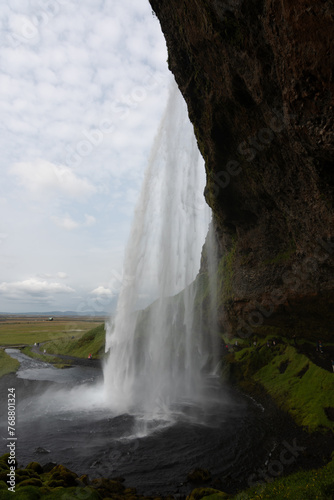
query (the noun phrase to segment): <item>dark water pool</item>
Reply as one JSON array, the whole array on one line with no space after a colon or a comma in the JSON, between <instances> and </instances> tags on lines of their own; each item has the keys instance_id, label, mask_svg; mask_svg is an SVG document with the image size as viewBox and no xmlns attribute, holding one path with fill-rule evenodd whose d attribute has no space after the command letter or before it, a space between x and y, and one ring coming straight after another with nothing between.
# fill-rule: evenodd
<instances>
[{"instance_id":1,"label":"dark water pool","mask_svg":"<svg viewBox=\"0 0 334 500\"><path fill-rule=\"evenodd\" d=\"M226 387L221 387L216 379L210 379L207 384L211 403L205 407L183 402L168 412L158 409L155 415L148 416L138 413L119 415L109 409L103 401L102 373L92 368L80 367L61 370L28 358L20 353L10 353L21 361L21 367L17 375L0 379L2 401L5 396L8 384L14 385L17 395L17 458L20 465L24 465L33 460L41 463L54 462L63 464L80 475L87 474L91 477L124 477L128 486L135 486L141 494L185 494L195 486L187 481L187 473L198 467L209 469L217 486L223 487L227 480L235 485L247 483L247 478L256 466L261 466L278 439L263 408L254 401ZM1 436L4 454L7 435L4 405L1 405Z\"/></svg>"}]
</instances>

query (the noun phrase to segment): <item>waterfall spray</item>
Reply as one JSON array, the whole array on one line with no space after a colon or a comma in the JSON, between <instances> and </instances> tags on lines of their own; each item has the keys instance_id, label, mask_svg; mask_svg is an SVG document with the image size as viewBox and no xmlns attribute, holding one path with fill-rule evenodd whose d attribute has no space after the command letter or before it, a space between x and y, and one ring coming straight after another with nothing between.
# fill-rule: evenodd
<instances>
[{"instance_id":1,"label":"waterfall spray","mask_svg":"<svg viewBox=\"0 0 334 500\"><path fill-rule=\"evenodd\" d=\"M202 247L209 227L211 213L203 198L205 182L205 170L188 117L185 103L174 82L171 90L168 105L153 146L125 255L123 281L114 321L106 325L106 349L109 353L104 369L105 393L112 409L119 412L143 411L147 414L167 412L180 402L198 401L204 394L203 369L208 367L212 361L213 343L208 341L210 325L203 326L198 285L202 280L195 279L199 271ZM209 268L213 266L212 259L207 258ZM211 310L215 308L210 298Z\"/></svg>"}]
</instances>

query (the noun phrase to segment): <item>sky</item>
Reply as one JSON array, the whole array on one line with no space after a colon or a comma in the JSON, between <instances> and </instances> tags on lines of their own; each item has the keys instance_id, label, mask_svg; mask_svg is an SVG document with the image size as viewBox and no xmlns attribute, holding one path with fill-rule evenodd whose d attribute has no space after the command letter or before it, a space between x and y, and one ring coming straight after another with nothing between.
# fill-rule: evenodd
<instances>
[{"instance_id":1,"label":"sky","mask_svg":"<svg viewBox=\"0 0 334 500\"><path fill-rule=\"evenodd\" d=\"M166 104L171 75L167 67L167 51L159 23L152 13L148 0L83 0L79 3L73 0L9 0L0 4L1 39L0 50L0 107L1 111L0 200L0 312L87 311L101 312L111 311L121 285L123 256L136 201L138 197L151 147Z\"/></svg>"}]
</instances>

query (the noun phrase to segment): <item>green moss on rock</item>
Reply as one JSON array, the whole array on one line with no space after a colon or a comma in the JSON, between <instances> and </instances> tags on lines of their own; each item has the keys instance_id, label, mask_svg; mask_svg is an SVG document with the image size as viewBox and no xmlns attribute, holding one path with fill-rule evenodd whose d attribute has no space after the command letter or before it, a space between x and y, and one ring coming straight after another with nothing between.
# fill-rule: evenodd
<instances>
[{"instance_id":1,"label":"green moss on rock","mask_svg":"<svg viewBox=\"0 0 334 500\"><path fill-rule=\"evenodd\" d=\"M297 423L310 432L329 430L334 430L334 423L329 417L330 413L326 408L334 407L334 377L332 373L316 365L306 356L297 352L291 344L281 343L273 347L270 341L270 347L266 346L268 338L257 342L257 346L245 347L225 358L230 366L230 374L236 378L242 386L251 390L253 384L260 384L274 400L278 406L289 413Z\"/></svg>"},{"instance_id":2,"label":"green moss on rock","mask_svg":"<svg viewBox=\"0 0 334 500\"><path fill-rule=\"evenodd\" d=\"M230 249L220 260L218 267L218 292L220 300L224 303L232 299L234 295L233 292L233 280L234 266L236 255L237 243L234 238L232 245Z\"/></svg>"},{"instance_id":3,"label":"green moss on rock","mask_svg":"<svg viewBox=\"0 0 334 500\"><path fill-rule=\"evenodd\" d=\"M186 500L200 500L204 498L209 498L210 496L210 500L213 500L213 496L218 499L221 499L228 498L227 494L218 490L211 488L195 488L187 498Z\"/></svg>"},{"instance_id":4,"label":"green moss on rock","mask_svg":"<svg viewBox=\"0 0 334 500\"><path fill-rule=\"evenodd\" d=\"M39 488L40 487L33 486L29 485L31 486L25 486L15 491L14 496L12 492L8 492L11 496L7 497L9 498L13 498L13 497L18 500L38 500L42 498L42 494ZM7 500L6 496L4 500Z\"/></svg>"},{"instance_id":5,"label":"green moss on rock","mask_svg":"<svg viewBox=\"0 0 334 500\"><path fill-rule=\"evenodd\" d=\"M2 480L0 480L0 490L7 489L8 489L8 486L6 482Z\"/></svg>"},{"instance_id":6,"label":"green moss on rock","mask_svg":"<svg viewBox=\"0 0 334 500\"><path fill-rule=\"evenodd\" d=\"M197 483L201 483L206 482L211 480L211 474L209 470L200 468L197 468L190 472L187 477L190 482Z\"/></svg>"},{"instance_id":7,"label":"green moss on rock","mask_svg":"<svg viewBox=\"0 0 334 500\"><path fill-rule=\"evenodd\" d=\"M0 457L0 470L4 469L7 470L9 469L8 460L10 456L10 455L8 452ZM15 458L15 464L16 468L18 464Z\"/></svg>"},{"instance_id":8,"label":"green moss on rock","mask_svg":"<svg viewBox=\"0 0 334 500\"><path fill-rule=\"evenodd\" d=\"M43 469L41 465L37 462L30 462L26 467L26 469L30 469L37 473L37 474L41 474L43 473Z\"/></svg>"},{"instance_id":9,"label":"green moss on rock","mask_svg":"<svg viewBox=\"0 0 334 500\"><path fill-rule=\"evenodd\" d=\"M33 486L37 486L39 487L43 485L43 484L41 480L37 478L31 478L21 481L18 485L19 489L20 488L24 486L29 486L29 485Z\"/></svg>"},{"instance_id":10,"label":"green moss on rock","mask_svg":"<svg viewBox=\"0 0 334 500\"><path fill-rule=\"evenodd\" d=\"M105 478L98 478L100 479L95 479L91 481L91 487L98 490L102 495L106 496L110 496L111 492L113 494L121 494L124 492L125 488L119 481L116 481Z\"/></svg>"}]
</instances>

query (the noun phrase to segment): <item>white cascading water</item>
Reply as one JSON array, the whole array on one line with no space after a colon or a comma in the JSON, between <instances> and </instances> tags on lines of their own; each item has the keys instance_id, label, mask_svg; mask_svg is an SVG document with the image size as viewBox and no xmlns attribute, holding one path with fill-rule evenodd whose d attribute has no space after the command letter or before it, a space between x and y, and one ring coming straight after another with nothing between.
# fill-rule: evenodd
<instances>
[{"instance_id":1,"label":"white cascading water","mask_svg":"<svg viewBox=\"0 0 334 500\"><path fill-rule=\"evenodd\" d=\"M138 411L151 415L167 413L180 402L200 401L203 394L203 367L207 369L212 357L206 346L213 344L205 339L196 300L197 289L193 283L199 270L201 255L211 216L210 210L204 201L205 171L202 158L198 150L191 123L188 118L186 105L175 83L173 83L167 108L154 143L136 211L124 261L123 285L119 296L115 320L106 324L106 350L109 354L104 370L104 384L106 398L112 409L120 413Z\"/></svg>"}]
</instances>

